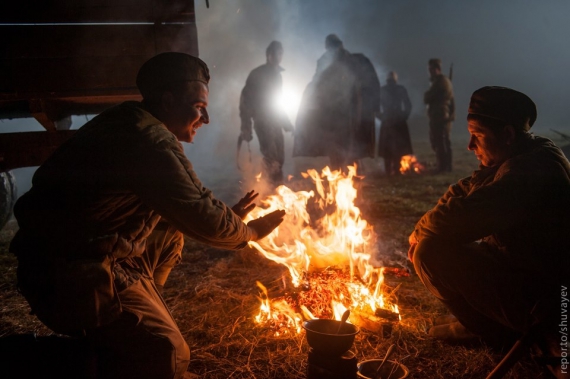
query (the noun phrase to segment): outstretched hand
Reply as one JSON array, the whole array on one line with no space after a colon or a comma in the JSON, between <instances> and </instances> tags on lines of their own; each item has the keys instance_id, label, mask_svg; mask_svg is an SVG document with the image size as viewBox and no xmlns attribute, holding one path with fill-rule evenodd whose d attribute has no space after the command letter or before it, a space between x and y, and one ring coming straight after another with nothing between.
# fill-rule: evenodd
<instances>
[{"instance_id":1,"label":"outstretched hand","mask_svg":"<svg viewBox=\"0 0 570 379\"><path fill-rule=\"evenodd\" d=\"M243 198L238 201L238 203L231 208L233 212L237 214L242 220L254 209L256 205L252 203L256 198L259 194L252 190L247 193Z\"/></svg>"},{"instance_id":2,"label":"outstretched hand","mask_svg":"<svg viewBox=\"0 0 570 379\"><path fill-rule=\"evenodd\" d=\"M248 227L254 230L256 234L255 240L261 239L265 237L272 232L275 228L281 224L285 215L285 210L277 210L257 219L251 221L247 223Z\"/></svg>"}]
</instances>

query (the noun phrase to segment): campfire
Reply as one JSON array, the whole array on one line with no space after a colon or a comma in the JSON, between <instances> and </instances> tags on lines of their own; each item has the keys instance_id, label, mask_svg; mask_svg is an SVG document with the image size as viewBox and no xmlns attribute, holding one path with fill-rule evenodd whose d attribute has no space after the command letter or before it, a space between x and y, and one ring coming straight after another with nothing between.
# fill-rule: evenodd
<instances>
[{"instance_id":1,"label":"campfire","mask_svg":"<svg viewBox=\"0 0 570 379\"><path fill-rule=\"evenodd\" d=\"M425 169L424 165L421 164L414 155L407 155L403 156L400 162L400 174L418 174L424 171Z\"/></svg>"},{"instance_id":2,"label":"campfire","mask_svg":"<svg viewBox=\"0 0 570 379\"><path fill-rule=\"evenodd\" d=\"M260 325L272 328L276 335L300 332L303 320L318 318L333 318L339 320L346 309L351 309L350 321L368 329L378 329L378 318L397 320L399 313L394 294L397 289L389 289L384 284L384 268L372 266L371 259L376 252L377 236L372 227L362 218L360 210L354 203L357 197L357 191L352 180L356 175L356 167L349 165L347 175L340 171L331 171L327 166L320 173L312 169L303 174L303 178L313 180L314 190L296 192L283 185L278 187L275 194L262 201L262 206L251 212L246 221L259 217L278 209L286 210L284 222L267 237L260 241L249 243L267 258L287 267L289 276L282 278L279 294L271 299L265 285L259 282L261 306L255 322Z\"/></svg>"}]
</instances>

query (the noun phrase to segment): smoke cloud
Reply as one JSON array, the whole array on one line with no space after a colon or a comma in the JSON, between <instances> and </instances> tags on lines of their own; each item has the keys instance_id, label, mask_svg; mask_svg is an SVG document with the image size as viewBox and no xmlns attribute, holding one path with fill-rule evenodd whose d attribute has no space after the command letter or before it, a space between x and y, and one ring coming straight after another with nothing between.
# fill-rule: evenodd
<instances>
[{"instance_id":1,"label":"smoke cloud","mask_svg":"<svg viewBox=\"0 0 570 379\"><path fill-rule=\"evenodd\" d=\"M453 79L457 111L452 138L467 138L465 115L472 91L486 85L508 86L526 93L537 103L539 114L533 132L555 138L550 129L570 131L567 120L570 115L566 103L570 50L565 48L564 37L570 34L570 26L565 19L570 12L570 3L563 0L547 0L539 3L529 0L458 2L439 0L426 1L418 0L383 1L361 0L267 0L262 2L247 0L211 0L209 9L204 1L196 0L196 8L200 55L211 67L210 104L211 123L200 131L194 144L186 150L199 175L219 196L231 199L237 196L223 191L229 184L218 186L221 177L237 183L244 178L235 167L235 142L239 134L239 94L250 71L265 62L265 49L272 40L281 40L285 51L282 63L284 90L290 101L288 113L294 124L301 93L314 75L317 59L325 52L324 41L327 34L334 33L340 37L349 52L365 54L374 64L382 85L388 72L394 70L399 73L399 82L408 89L413 106L410 122L412 142L428 138L423 94L429 85L427 61L435 56L442 59L445 74L453 63ZM286 157L285 174L298 175L298 171L313 165L318 169L329 162L325 159L291 158L292 137L286 134ZM252 172L257 171L258 143L255 137L251 144L253 159ZM241 159L247 161L246 148L242 148Z\"/></svg>"},{"instance_id":2,"label":"smoke cloud","mask_svg":"<svg viewBox=\"0 0 570 379\"><path fill-rule=\"evenodd\" d=\"M388 71L397 70L400 83L408 89L413 106L412 116L409 120L412 142L427 139L427 119L422 101L423 93L429 85L427 60L436 56L443 60L443 69L446 74L452 64L457 113L452 138L467 138L465 116L471 92L485 85L499 85L511 87L527 94L538 104L538 119L533 129L535 133L556 139L550 128L570 134L568 123L570 109L567 105L569 51L565 39L570 33L570 25L566 19L570 11L570 2L563 0L546 0L539 2L531 0L478 1L418 0L383 1L367 0L211 0L209 9L204 0L195 0L200 55L211 68L210 107L211 123L199 130L194 144L185 146L186 151L204 185L214 190L215 195L230 203L237 200L256 183L254 175L260 172L258 138L250 143L252 160L250 164L247 146L242 147L240 161L244 172L238 171L236 163L236 145L240 124L238 107L240 92L250 71L265 62L265 49L272 40L281 40L285 51L282 63L284 90L288 100L287 112L293 124L302 92L314 74L317 60L324 52L324 38L333 32L343 40L345 49L353 53L363 53L372 61L383 85ZM319 169L328 163L328 158L291 158L292 136L286 133L286 154L285 175L298 175L299 171L312 167ZM6 120L0 123L0 132L42 129L34 120ZM29 187L29 169L25 169L24 178L18 178L20 195ZM74 117L74 129L85 123L85 117Z\"/></svg>"}]
</instances>

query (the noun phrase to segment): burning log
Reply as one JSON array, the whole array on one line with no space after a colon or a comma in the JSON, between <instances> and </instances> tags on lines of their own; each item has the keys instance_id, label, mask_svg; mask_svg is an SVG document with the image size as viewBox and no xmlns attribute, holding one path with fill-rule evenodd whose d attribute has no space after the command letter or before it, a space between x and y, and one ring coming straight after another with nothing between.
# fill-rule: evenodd
<instances>
[{"instance_id":1,"label":"burning log","mask_svg":"<svg viewBox=\"0 0 570 379\"><path fill-rule=\"evenodd\" d=\"M349 321L355 325L370 332L375 333L382 338L386 338L390 337L392 332L393 322L382 318L375 315L363 312L356 309L351 311Z\"/></svg>"},{"instance_id":2,"label":"burning log","mask_svg":"<svg viewBox=\"0 0 570 379\"><path fill-rule=\"evenodd\" d=\"M363 219L359 208L354 205L358 192L353 182L357 168L350 165L348 174L325 167L320 175L314 168L303 173L303 177L312 179L315 188L311 191L293 191L285 186L277 186L276 193L263 201L264 206L253 210L245 221L259 217L278 209L284 209L286 213L283 223L265 238L250 244L267 258L286 266L291 277L291 283L282 278L283 288L278 297L270 299L264 286L257 284L262 291L260 312L255 319L258 324L270 324L281 336L284 332L278 328L300 329L301 320L320 318L339 320L344 311L358 309L352 319L364 328L382 335L386 334L387 324L399 320L391 315L399 313L393 295L397 288L386 294L384 283L384 268L373 266L370 261L375 249L376 235L371 225ZM374 309L390 308L384 319L374 314ZM395 275L408 274L394 267L390 272ZM314 207L318 207L319 212L308 212Z\"/></svg>"},{"instance_id":3,"label":"burning log","mask_svg":"<svg viewBox=\"0 0 570 379\"><path fill-rule=\"evenodd\" d=\"M410 272L407 268L393 267L384 267L382 272L386 275L392 275L398 278L402 277L406 277L410 276Z\"/></svg>"},{"instance_id":4,"label":"burning log","mask_svg":"<svg viewBox=\"0 0 570 379\"><path fill-rule=\"evenodd\" d=\"M376 309L374 313L377 317L391 321L399 322L400 315L398 313L385 309L379 308L377 309Z\"/></svg>"}]
</instances>

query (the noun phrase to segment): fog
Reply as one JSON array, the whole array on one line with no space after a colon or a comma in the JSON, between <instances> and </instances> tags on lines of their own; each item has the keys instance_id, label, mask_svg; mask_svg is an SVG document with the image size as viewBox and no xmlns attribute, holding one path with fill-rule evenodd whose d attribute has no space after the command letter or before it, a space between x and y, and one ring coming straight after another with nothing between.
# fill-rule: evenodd
<instances>
[{"instance_id":1,"label":"fog","mask_svg":"<svg viewBox=\"0 0 570 379\"><path fill-rule=\"evenodd\" d=\"M359 0L290 0L286 1L272 0L211 0L209 9L204 1L196 1L200 56L211 67L210 102L211 124L199 131L196 142L186 150L200 176L206 181L210 172L222 173L229 178L235 177L235 145L240 125L238 109L239 94L250 71L265 62L265 49L272 40L280 40L284 45L283 71L284 93L289 101L288 112L293 122L302 92L314 74L317 60L324 52L324 38L331 33L338 34L348 51L363 53L371 59L383 85L387 73L393 69L399 73L399 82L408 89L413 106L410 122L412 142L427 139L427 119L422 101L424 91L430 86L426 63L430 57L442 58L444 74L453 62L453 82L456 100L456 121L451 135L454 140L467 140L465 117L471 92L485 85L507 86L528 94L538 105L538 119L532 130L537 134L555 138L550 128L568 133L570 129L568 99L570 51L564 41L570 33L567 17L570 12L570 2L561 0L533 1L477 1L409 0L387 1ZM287 135L286 174L297 174L295 159L291 158L291 137ZM258 148L255 137L251 144L254 154ZM315 159L315 165L322 164L323 160Z\"/></svg>"},{"instance_id":2,"label":"fog","mask_svg":"<svg viewBox=\"0 0 570 379\"><path fill-rule=\"evenodd\" d=\"M533 129L534 133L554 138L550 128L570 134L568 99L570 52L565 41L570 35L570 25L567 21L570 9L568 0L509 0L447 1L401 0L395 1L359 0L210 0L210 7L202 0L195 0L200 56L210 67L211 73L209 114L212 122L198 131L194 144L186 145L185 149L201 180L224 200L232 201L250 185L246 183L239 189L245 177L236 168L236 145L240 124L238 108L240 92L250 71L265 62L265 49L272 40L282 41L285 52L282 64L287 111L293 123L302 92L314 74L317 60L324 52L324 38L331 33L338 34L349 52L362 53L371 59L383 85L388 71L397 70L401 83L408 89L413 106L410 124L412 143L427 139L427 119L422 101L423 92L430 86L426 65L429 58L437 57L443 60L443 71L447 74L453 62L453 82L456 100L456 120L451 139L467 139L465 116L470 95L477 88L487 85L507 86L526 93L538 104L538 119ZM257 171L258 143L255 137L251 144L254 165L247 165L247 147L242 148L241 159L249 179ZM285 174L297 175L300 166L298 158L291 158L292 137L287 134ZM19 120L0 123L0 132L7 132L35 122ZM29 172L18 178L21 193L27 189ZM74 117L74 128L85 122L85 117ZM313 159L316 169L327 159Z\"/></svg>"}]
</instances>

